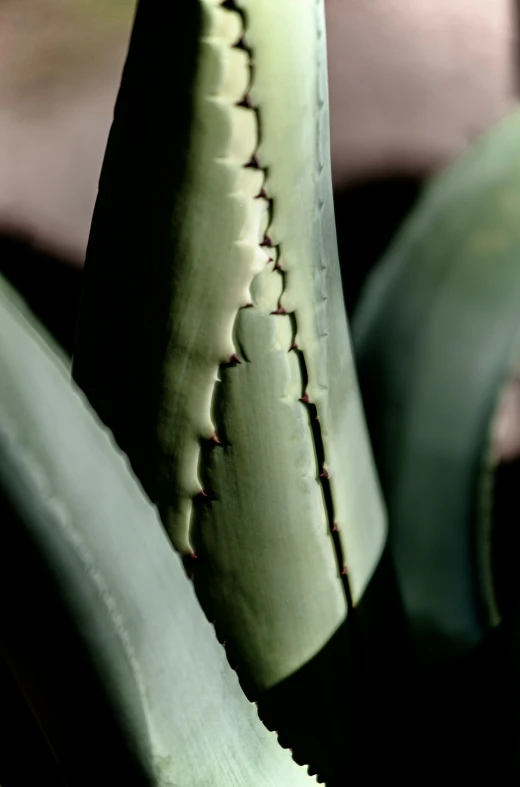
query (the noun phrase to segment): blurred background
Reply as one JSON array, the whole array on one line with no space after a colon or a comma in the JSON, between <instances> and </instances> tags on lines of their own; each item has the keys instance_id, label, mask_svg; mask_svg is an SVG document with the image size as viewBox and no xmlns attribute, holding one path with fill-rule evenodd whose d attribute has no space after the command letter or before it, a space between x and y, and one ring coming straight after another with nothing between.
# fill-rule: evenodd
<instances>
[{"instance_id":1,"label":"blurred background","mask_svg":"<svg viewBox=\"0 0 520 787\"><path fill-rule=\"evenodd\" d=\"M332 159L338 236L348 311L352 311L365 275L381 255L427 181L516 105L518 97L518 20L515 0L325 0L328 24ZM81 286L81 272L102 160L132 21L135 0L0 0L0 271L13 281L68 352L72 352L75 318ZM13 739L27 740L33 723L21 708L19 717L11 716ZM18 784L31 783L31 762L15 762ZM3 756L0 783L14 784L8 757ZM8 696L11 678L0 671L3 696ZM9 736L3 742L4 753L9 747Z\"/></svg>"},{"instance_id":2,"label":"blurred background","mask_svg":"<svg viewBox=\"0 0 520 787\"><path fill-rule=\"evenodd\" d=\"M473 140L511 110L517 99L517 18L514 0L326 0L331 108L331 140L338 233L348 310L352 309L366 272L381 254L427 178L447 164ZM0 0L0 268L23 290L33 306L70 352L72 348L72 329L80 284L80 276L102 159L131 26L135 0Z\"/></svg>"}]
</instances>

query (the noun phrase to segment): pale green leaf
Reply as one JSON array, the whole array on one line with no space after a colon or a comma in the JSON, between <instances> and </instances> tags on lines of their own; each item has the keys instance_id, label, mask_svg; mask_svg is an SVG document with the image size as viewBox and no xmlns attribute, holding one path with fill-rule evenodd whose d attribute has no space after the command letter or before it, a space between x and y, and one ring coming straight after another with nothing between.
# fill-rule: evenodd
<instances>
[{"instance_id":1,"label":"pale green leaf","mask_svg":"<svg viewBox=\"0 0 520 787\"><path fill-rule=\"evenodd\" d=\"M246 700L208 621L199 606L192 587L157 518L120 452L71 382L64 361L40 334L31 317L4 283L0 286L0 498L2 514L2 579L12 592L2 594L3 615L14 622L1 628L2 650L32 692L52 695L49 676L40 673L45 657L63 659L62 651L75 657L56 678L70 714L60 719L59 708L40 707L44 729L46 718L52 721L45 730L72 785L89 783L86 774L95 774L97 784L110 782L187 787L301 786L313 782L258 720L255 707ZM40 642L34 652L23 651L24 631L36 623L21 616L27 594L46 618L47 636L53 630L57 638ZM85 699L84 684L93 680L93 691L106 694L108 706ZM113 738L103 741L106 707L114 717ZM121 748L116 732L127 741ZM38 574L27 575L33 565Z\"/></svg>"}]
</instances>

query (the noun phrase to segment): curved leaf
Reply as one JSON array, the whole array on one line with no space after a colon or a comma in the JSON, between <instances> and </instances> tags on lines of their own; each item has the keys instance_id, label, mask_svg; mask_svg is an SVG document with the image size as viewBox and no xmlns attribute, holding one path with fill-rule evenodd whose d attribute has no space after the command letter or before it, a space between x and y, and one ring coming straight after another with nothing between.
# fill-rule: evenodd
<instances>
[{"instance_id":1,"label":"curved leaf","mask_svg":"<svg viewBox=\"0 0 520 787\"><path fill-rule=\"evenodd\" d=\"M362 389L374 448L389 509L391 540L405 605L413 626L422 659L427 663L467 651L482 639L500 618L495 598L491 548L491 499L494 458L491 453L491 429L498 404L520 349L518 306L520 299L520 237L518 221L520 206L520 116L517 112L483 139L431 186L366 287L354 320L354 336Z\"/></svg>"},{"instance_id":2,"label":"curved leaf","mask_svg":"<svg viewBox=\"0 0 520 787\"><path fill-rule=\"evenodd\" d=\"M121 783L210 787L236 785L304 785L313 782L292 760L256 717L255 708L247 702L203 612L155 513L114 444L70 381L64 360L45 341L6 284L0 284L0 492L2 531L2 651L34 706L70 784Z\"/></svg>"}]
</instances>

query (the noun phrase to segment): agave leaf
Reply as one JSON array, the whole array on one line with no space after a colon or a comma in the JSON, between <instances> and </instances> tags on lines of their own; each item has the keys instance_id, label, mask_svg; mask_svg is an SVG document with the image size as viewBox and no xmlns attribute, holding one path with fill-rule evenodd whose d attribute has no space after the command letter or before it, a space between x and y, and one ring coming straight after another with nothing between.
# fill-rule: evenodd
<instances>
[{"instance_id":1,"label":"agave leaf","mask_svg":"<svg viewBox=\"0 0 520 787\"><path fill-rule=\"evenodd\" d=\"M186 558L206 613L215 620L250 697L269 691L315 660L333 640L341 640L348 609L347 597L358 603L378 563L385 541L385 520L367 439L349 343L335 239L329 153L325 34L322 1L297 0L227 3L194 0L178 5L144 0L140 3L104 165L87 255L84 296L73 375L126 452L152 500L156 502L173 544ZM335 678L347 668L348 656L342 644L320 669ZM309 746L326 732L320 715L303 711ZM341 574L346 559L349 581Z\"/></svg>"},{"instance_id":2,"label":"agave leaf","mask_svg":"<svg viewBox=\"0 0 520 787\"><path fill-rule=\"evenodd\" d=\"M275 737L264 728L243 693L195 597L194 591L153 510L112 440L70 381L63 359L45 340L6 284L0 284L0 493L2 520L2 582L2 600L1 648L29 697L40 697L40 719L70 784L124 782L160 785L227 785L305 785L312 781L278 745ZM23 649L32 625L31 604L44 618L44 637L34 653ZM45 703L57 699L72 714L64 719ZM55 661L60 667L51 676L41 673L41 664ZM112 714L112 727L107 727L105 713Z\"/></svg>"},{"instance_id":3,"label":"agave leaf","mask_svg":"<svg viewBox=\"0 0 520 787\"><path fill-rule=\"evenodd\" d=\"M389 508L391 541L406 609L411 620L422 660L427 663L465 652L477 644L500 619L494 588L491 522L492 478L496 461L491 452L491 432L496 410L520 348L518 309L520 294L520 237L518 221L520 206L520 116L517 112L480 141L431 186L368 283L354 319L354 335L362 389L376 457Z\"/></svg>"},{"instance_id":4,"label":"agave leaf","mask_svg":"<svg viewBox=\"0 0 520 787\"><path fill-rule=\"evenodd\" d=\"M365 434L341 296L331 201L323 13L321 2L244 3L246 42L252 49L252 82L247 91L249 62L243 49L229 47L241 35L236 13L205 0L186 4L193 10L157 13L153 0L140 6L111 136L89 245L84 302L75 362L75 376L126 449L160 507L175 546L188 556L195 544L201 549L201 571L217 575L215 605L231 595L224 585L232 581L237 612L223 615L234 631L253 615L262 619L248 628L243 645L259 686L270 686L319 649L347 614L318 474L322 460L317 451L307 410L299 399L306 391L318 409L337 526L343 531L354 599L359 599L383 547L384 520ZM165 27L178 25L184 36L182 53L162 51ZM201 513L193 503L207 479L216 498ZM170 170L156 184L154 138ZM260 245L266 235L285 274L281 275ZM246 90L258 109L261 135L254 109L234 106ZM298 338L309 377L303 376L297 353L288 353L294 338ZM166 90L171 83L176 112L173 130ZM146 35L162 54L144 59ZM154 103L140 104L142 86L154 91ZM272 221L266 199L252 199L264 187L272 201ZM209 452L215 432L225 446ZM260 168L244 167L256 153ZM280 596L288 602L279 619ZM134 123L138 112L147 116L146 122ZM227 363L236 352L243 364ZM155 190L142 188L145 175ZM279 306L291 314L272 314ZM169 121L168 135L160 121ZM297 618L287 610L301 609Z\"/></svg>"}]
</instances>

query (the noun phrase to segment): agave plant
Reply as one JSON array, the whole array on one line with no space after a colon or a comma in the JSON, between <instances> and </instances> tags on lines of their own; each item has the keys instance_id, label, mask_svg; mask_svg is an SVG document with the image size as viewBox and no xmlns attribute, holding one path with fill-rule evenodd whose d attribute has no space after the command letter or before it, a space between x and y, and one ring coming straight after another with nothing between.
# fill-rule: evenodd
<instances>
[{"instance_id":1,"label":"agave plant","mask_svg":"<svg viewBox=\"0 0 520 787\"><path fill-rule=\"evenodd\" d=\"M32 553L51 632L35 655L18 624L4 650L71 784L116 779L163 785L300 785L312 780L259 722L255 709L299 762L332 784L377 766L365 756L375 739L382 745L387 700L403 666L400 606L386 545L386 522L363 417L346 322L335 236L330 170L324 10L322 0L190 0L186 3L140 0L106 154L89 243L74 368L75 379L127 457L151 504L113 443L68 377L64 366L5 287L2 292L2 354L9 374L2 379L2 491L12 554ZM27 614L36 627L35 609L18 589L18 621ZM71 720L64 729L47 711L57 707ZM180 554L210 627L171 547Z\"/></svg>"},{"instance_id":2,"label":"agave plant","mask_svg":"<svg viewBox=\"0 0 520 787\"><path fill-rule=\"evenodd\" d=\"M89 243L73 377L68 361L6 283L0 282L0 505L1 655L23 691L67 782L217 787L232 785L290 787L326 780L332 786L392 773L405 778L491 775L505 783L515 766L518 615L512 528L507 527L493 485L502 481L491 438L517 359L519 115L510 118L433 185L369 281L355 316L354 341L375 456L389 510L389 534L364 422L346 323L335 237L329 158L325 35L322 0L188 0L181 6L162 0L140 0L108 145Z\"/></svg>"}]
</instances>

